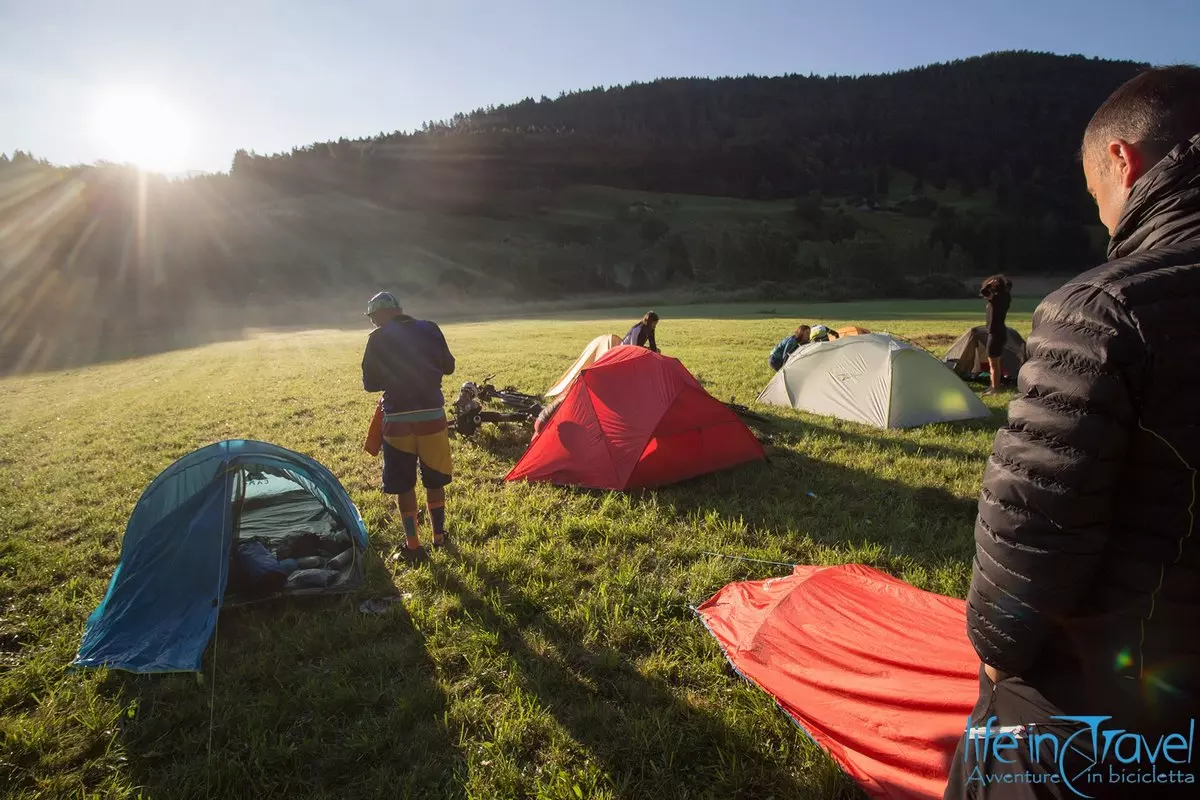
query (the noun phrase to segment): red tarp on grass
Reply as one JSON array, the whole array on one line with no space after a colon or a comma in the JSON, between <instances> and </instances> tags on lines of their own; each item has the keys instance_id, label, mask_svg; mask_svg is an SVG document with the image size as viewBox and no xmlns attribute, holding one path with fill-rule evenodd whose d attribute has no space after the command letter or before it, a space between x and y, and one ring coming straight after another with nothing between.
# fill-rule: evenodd
<instances>
[{"instance_id":1,"label":"red tarp on grass","mask_svg":"<svg viewBox=\"0 0 1200 800\"><path fill-rule=\"evenodd\" d=\"M766 692L874 798L942 798L954 750L977 698L979 661L966 636L965 602L924 591L863 565L833 567L797 566L791 576L729 584L698 608L699 614L737 671Z\"/></svg>"}]
</instances>

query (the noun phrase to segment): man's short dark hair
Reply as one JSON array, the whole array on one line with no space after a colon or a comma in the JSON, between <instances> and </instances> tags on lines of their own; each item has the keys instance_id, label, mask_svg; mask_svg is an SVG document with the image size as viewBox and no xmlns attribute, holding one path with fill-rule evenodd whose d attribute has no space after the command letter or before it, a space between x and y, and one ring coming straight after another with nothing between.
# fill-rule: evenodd
<instances>
[{"instance_id":1,"label":"man's short dark hair","mask_svg":"<svg viewBox=\"0 0 1200 800\"><path fill-rule=\"evenodd\" d=\"M1082 150L1085 157L1090 148L1118 139L1143 146L1151 158L1160 159L1174 147L1200 132L1200 67L1189 65L1177 65L1146 70L1119 87L1098 109L1085 130Z\"/></svg>"},{"instance_id":2,"label":"man's short dark hair","mask_svg":"<svg viewBox=\"0 0 1200 800\"><path fill-rule=\"evenodd\" d=\"M1012 281L1003 274L997 274L988 277L983 281L980 291L980 296L990 298L997 295L1011 293Z\"/></svg>"}]
</instances>

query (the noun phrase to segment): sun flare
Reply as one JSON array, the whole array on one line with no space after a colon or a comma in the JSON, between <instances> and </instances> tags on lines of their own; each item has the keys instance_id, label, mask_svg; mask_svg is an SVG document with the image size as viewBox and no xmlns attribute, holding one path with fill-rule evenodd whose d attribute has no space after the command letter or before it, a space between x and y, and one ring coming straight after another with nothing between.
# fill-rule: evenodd
<instances>
[{"instance_id":1,"label":"sun flare","mask_svg":"<svg viewBox=\"0 0 1200 800\"><path fill-rule=\"evenodd\" d=\"M92 129L106 160L123 163L131 163L146 171L165 172L186 170L191 144L191 128L185 115L168 101L154 91L141 89L121 89L106 92L96 97L91 116Z\"/></svg>"}]
</instances>

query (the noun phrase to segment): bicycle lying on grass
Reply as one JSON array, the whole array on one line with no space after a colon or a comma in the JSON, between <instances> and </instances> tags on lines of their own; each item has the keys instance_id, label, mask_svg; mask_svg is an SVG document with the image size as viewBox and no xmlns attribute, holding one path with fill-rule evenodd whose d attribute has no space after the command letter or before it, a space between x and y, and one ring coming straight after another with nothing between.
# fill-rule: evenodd
<instances>
[{"instance_id":1,"label":"bicycle lying on grass","mask_svg":"<svg viewBox=\"0 0 1200 800\"><path fill-rule=\"evenodd\" d=\"M450 421L450 429L460 436L471 437L485 424L512 423L532 423L541 413L544 408L541 397L521 392L510 386L499 390L489 382L496 376L486 377L480 384L470 380L462 384L459 394L452 406L452 417ZM505 411L489 411L484 404L492 401L497 402L511 410Z\"/></svg>"},{"instance_id":2,"label":"bicycle lying on grass","mask_svg":"<svg viewBox=\"0 0 1200 800\"><path fill-rule=\"evenodd\" d=\"M471 438L484 424L516 423L521 424L534 422L545 408L542 397L522 392L510 386L498 390L491 382L495 376L491 375L479 382L469 381L462 384L459 394L452 406L452 414L449 428L458 435ZM771 419L737 403L732 398L725 405L747 424L760 428L772 428L774 423ZM488 410L485 404L489 402L496 402L510 410L502 411Z\"/></svg>"}]
</instances>

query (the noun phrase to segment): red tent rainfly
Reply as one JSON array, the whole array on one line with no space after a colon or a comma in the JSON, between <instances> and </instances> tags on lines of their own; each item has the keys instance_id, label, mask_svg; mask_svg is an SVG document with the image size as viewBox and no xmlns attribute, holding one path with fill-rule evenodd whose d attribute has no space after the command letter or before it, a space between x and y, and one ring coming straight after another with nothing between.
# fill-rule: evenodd
<instances>
[{"instance_id":1,"label":"red tent rainfly","mask_svg":"<svg viewBox=\"0 0 1200 800\"><path fill-rule=\"evenodd\" d=\"M710 395L678 360L638 347L618 345L578 374L548 425L535 438L505 480L543 481L599 489L623 490L665 485L766 457L760 443L733 411Z\"/></svg>"},{"instance_id":2,"label":"red tent rainfly","mask_svg":"<svg viewBox=\"0 0 1200 800\"><path fill-rule=\"evenodd\" d=\"M790 576L728 584L696 610L738 673L766 692L813 739L873 798L892 800L936 800L943 796L952 758L977 698L980 663L966 635L965 602L924 591L868 567L856 564L833 567L797 566Z\"/></svg>"}]
</instances>

